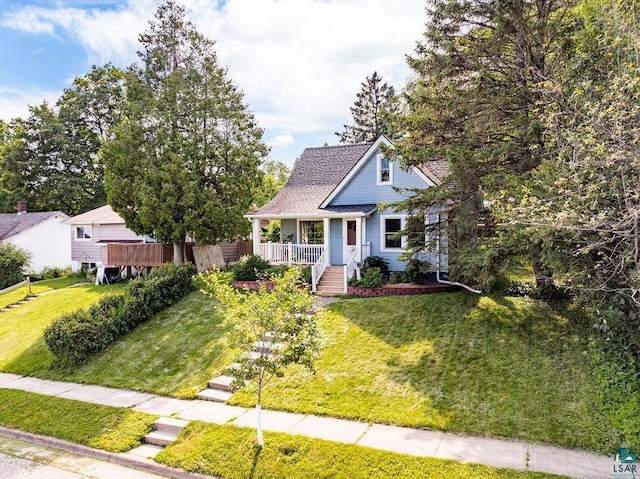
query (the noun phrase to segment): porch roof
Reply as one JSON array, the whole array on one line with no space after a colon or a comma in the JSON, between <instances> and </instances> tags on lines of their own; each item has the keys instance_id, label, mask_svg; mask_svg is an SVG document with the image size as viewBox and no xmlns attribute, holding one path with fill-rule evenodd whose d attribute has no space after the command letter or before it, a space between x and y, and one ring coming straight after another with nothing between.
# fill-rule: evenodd
<instances>
[{"instance_id":1,"label":"porch roof","mask_svg":"<svg viewBox=\"0 0 640 479\"><path fill-rule=\"evenodd\" d=\"M244 216L248 218L269 219L317 218L363 217L366 217L370 215L377 209L377 205L373 204L368 204L364 205L348 205L334 206L321 209L316 207L312 209L289 208L280 212L273 212L255 213Z\"/></svg>"}]
</instances>

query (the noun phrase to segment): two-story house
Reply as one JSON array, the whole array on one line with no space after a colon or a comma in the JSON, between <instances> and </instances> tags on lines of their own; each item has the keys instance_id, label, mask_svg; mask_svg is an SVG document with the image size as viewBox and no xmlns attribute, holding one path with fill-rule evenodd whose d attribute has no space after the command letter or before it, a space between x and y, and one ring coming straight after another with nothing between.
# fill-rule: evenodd
<instances>
[{"instance_id":1,"label":"two-story house","mask_svg":"<svg viewBox=\"0 0 640 479\"><path fill-rule=\"evenodd\" d=\"M397 161L393 161L384 154L383 147L393 148L389 140L382 136L373 143L306 148L295 164L289 180L276 197L264 206L245 216L253 221L253 252L272 263L313 264L313 289L329 269L339 270L344 286L340 292L346 292L346 281L361 262L370 255L380 256L388 262L391 271L402 271L406 263L400 258L407 246L407 238L397 235L405 228L408 214L381 208L381 205L394 203L411 194L410 189L435 187L449 171L444 161L434 161L419 168L401 169ZM279 220L281 224L281 243L261 243L261 223L265 220ZM445 249L435 248L439 251L425 251L423 257L436 270L447 272L447 261ZM427 221L438 221L438 211L426 213Z\"/></svg>"}]
</instances>

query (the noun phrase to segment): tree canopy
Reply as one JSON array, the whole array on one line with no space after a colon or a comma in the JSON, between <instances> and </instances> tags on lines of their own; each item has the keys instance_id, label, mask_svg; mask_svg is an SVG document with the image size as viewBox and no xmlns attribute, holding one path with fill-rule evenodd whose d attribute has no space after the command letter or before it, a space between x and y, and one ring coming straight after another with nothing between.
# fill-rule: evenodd
<instances>
[{"instance_id":1,"label":"tree canopy","mask_svg":"<svg viewBox=\"0 0 640 479\"><path fill-rule=\"evenodd\" d=\"M564 75L563 62L567 54L566 17L573 4L572 0L553 0L497 2L486 0L430 0L424 38L407 61L417 76L403 94L405 111L396 117L395 127L398 131L397 152L407 166L418 166L431 159L448 160L452 172L441 187L419 191L405 206L412 210L426 210L446 200L457 206L450 211L450 274L458 279L488 288L499 262L495 255L487 255L482 236L495 237L492 230L477 231L477 224L492 225L491 218L481 218L484 202L477 199L480 191L490 194L503 188L539 164L543 153L544 121L539 117L546 101L543 84L550 78ZM530 255L537 273L546 272L533 245L529 251L517 253Z\"/></svg>"},{"instance_id":2,"label":"tree canopy","mask_svg":"<svg viewBox=\"0 0 640 479\"><path fill-rule=\"evenodd\" d=\"M11 211L18 200L26 200L31 211L60 210L68 214L73 215L104 205L106 201L106 193L104 187L104 168L98 156L98 150L112 128L119 122L124 96L124 85L123 72L110 65L95 67L85 76L76 78L53 107L46 102L31 108L27 119L16 119L3 127L4 134L0 136L0 185L2 210Z\"/></svg>"},{"instance_id":3,"label":"tree canopy","mask_svg":"<svg viewBox=\"0 0 640 479\"><path fill-rule=\"evenodd\" d=\"M181 263L186 235L211 243L234 238L246 232L249 226L243 216L250 208L262 179L259 166L268 149L261 141L262 131L243 102L243 95L229 79L226 70L219 65L212 41L204 37L185 16L184 8L171 1L161 3L148 29L139 37L142 47L139 55L141 63L132 65L127 73L127 101L124 118L102 150L106 168L106 185L109 203L125 220L128 227L140 234L149 234L174 245L174 259Z\"/></svg>"}]
</instances>

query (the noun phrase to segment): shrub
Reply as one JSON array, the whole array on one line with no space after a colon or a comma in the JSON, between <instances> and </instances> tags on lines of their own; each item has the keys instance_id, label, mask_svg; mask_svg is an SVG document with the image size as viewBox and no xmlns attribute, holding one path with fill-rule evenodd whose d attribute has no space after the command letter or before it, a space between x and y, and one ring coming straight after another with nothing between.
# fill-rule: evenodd
<instances>
[{"instance_id":1,"label":"shrub","mask_svg":"<svg viewBox=\"0 0 640 479\"><path fill-rule=\"evenodd\" d=\"M384 279L383 274L381 268L375 267L370 267L363 273L361 279L357 285L363 287L372 288L381 287L384 283Z\"/></svg>"},{"instance_id":2,"label":"shrub","mask_svg":"<svg viewBox=\"0 0 640 479\"><path fill-rule=\"evenodd\" d=\"M362 274L365 275L366 271L372 268L378 268L385 279L389 276L389 266L387 261L383 258L379 256L369 256L364 260L362 268Z\"/></svg>"},{"instance_id":3,"label":"shrub","mask_svg":"<svg viewBox=\"0 0 640 479\"><path fill-rule=\"evenodd\" d=\"M196 271L192 264L185 265L168 265L153 270L148 276L132 281L123 295L103 297L97 304L86 310L80 310L63 316L54 321L44 332L45 342L56 358L58 364L65 367L79 365L93 355L100 352L117 339L165 308L177 301L194 288L192 278Z\"/></svg>"},{"instance_id":4,"label":"shrub","mask_svg":"<svg viewBox=\"0 0 640 479\"><path fill-rule=\"evenodd\" d=\"M312 278L312 269L309 265L309 267L305 267L301 269L301 271L302 281L306 284L311 284Z\"/></svg>"},{"instance_id":5,"label":"shrub","mask_svg":"<svg viewBox=\"0 0 640 479\"><path fill-rule=\"evenodd\" d=\"M30 274L30 279L33 281L46 280L59 278L72 273L70 268L64 269L60 267L52 266L50 267L44 267L40 273L34 274Z\"/></svg>"},{"instance_id":6,"label":"shrub","mask_svg":"<svg viewBox=\"0 0 640 479\"><path fill-rule=\"evenodd\" d=\"M424 284L428 282L428 275L430 271L430 265L428 262L419 260L415 258L409 259L409 261L405 270L407 277L409 281L418 284Z\"/></svg>"},{"instance_id":7,"label":"shrub","mask_svg":"<svg viewBox=\"0 0 640 479\"><path fill-rule=\"evenodd\" d=\"M10 243L0 243L0 290L18 283L23 280L24 271L29 265L31 257L29 252Z\"/></svg>"},{"instance_id":8,"label":"shrub","mask_svg":"<svg viewBox=\"0 0 640 479\"><path fill-rule=\"evenodd\" d=\"M404 271L393 271L395 272L391 272L389 282L393 284L405 283L410 282L409 277L409 275Z\"/></svg>"},{"instance_id":9,"label":"shrub","mask_svg":"<svg viewBox=\"0 0 640 479\"><path fill-rule=\"evenodd\" d=\"M254 281L266 278L265 274L269 268L269 263L257 255L253 255L251 256L244 256L237 262L231 268L234 275L234 280L239 281Z\"/></svg>"}]
</instances>

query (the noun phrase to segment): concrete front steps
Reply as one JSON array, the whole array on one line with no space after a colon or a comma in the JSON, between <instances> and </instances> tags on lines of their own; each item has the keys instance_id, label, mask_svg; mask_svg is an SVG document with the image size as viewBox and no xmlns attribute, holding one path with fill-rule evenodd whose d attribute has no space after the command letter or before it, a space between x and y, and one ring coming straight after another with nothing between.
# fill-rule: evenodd
<instances>
[{"instance_id":1,"label":"concrete front steps","mask_svg":"<svg viewBox=\"0 0 640 479\"><path fill-rule=\"evenodd\" d=\"M129 452L129 454L145 458L153 458L168 445L174 442L184 428L188 423L188 421L173 418L163 417L155 421L155 430L148 433L144 438L145 443Z\"/></svg>"},{"instance_id":2,"label":"concrete front steps","mask_svg":"<svg viewBox=\"0 0 640 479\"><path fill-rule=\"evenodd\" d=\"M209 381L208 388L198 393L197 398L203 400L222 403L226 403L233 394L232 385L234 379L233 370L237 368L239 364L235 363L225 369L229 374L224 374ZM273 349L281 347L281 343L276 342L276 338L269 335L264 342L258 341L253 346L253 351L249 352L249 361L255 361L263 355L269 355Z\"/></svg>"},{"instance_id":3,"label":"concrete front steps","mask_svg":"<svg viewBox=\"0 0 640 479\"><path fill-rule=\"evenodd\" d=\"M233 393L231 388L231 384L234 379L234 376L225 375L221 375L209 381L208 388L198 393L196 398L204 400L223 403L226 403Z\"/></svg>"},{"instance_id":4,"label":"concrete front steps","mask_svg":"<svg viewBox=\"0 0 640 479\"><path fill-rule=\"evenodd\" d=\"M316 290L319 295L326 295L345 294L344 287L344 266L328 266L321 277L319 282L316 287Z\"/></svg>"}]
</instances>

